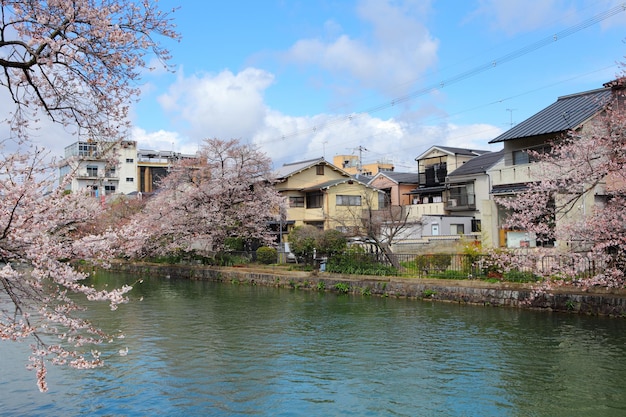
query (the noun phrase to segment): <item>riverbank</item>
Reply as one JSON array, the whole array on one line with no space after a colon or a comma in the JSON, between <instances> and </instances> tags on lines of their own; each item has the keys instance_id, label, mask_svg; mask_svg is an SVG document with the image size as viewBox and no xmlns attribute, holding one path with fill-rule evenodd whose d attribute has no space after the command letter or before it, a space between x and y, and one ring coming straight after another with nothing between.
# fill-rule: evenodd
<instances>
[{"instance_id":1,"label":"riverbank","mask_svg":"<svg viewBox=\"0 0 626 417\"><path fill-rule=\"evenodd\" d=\"M111 270L147 277L154 276L176 279L202 280L249 285L260 285L319 291L328 291L387 297L401 297L488 306L520 308L626 318L626 289L617 289L595 288L584 291L580 288L563 286L553 290L548 294L534 296L532 284L524 283L488 282L476 280L456 280L346 275L317 272L291 271L278 266L238 267L223 267L179 264L173 265L163 264L114 262Z\"/></svg>"}]
</instances>

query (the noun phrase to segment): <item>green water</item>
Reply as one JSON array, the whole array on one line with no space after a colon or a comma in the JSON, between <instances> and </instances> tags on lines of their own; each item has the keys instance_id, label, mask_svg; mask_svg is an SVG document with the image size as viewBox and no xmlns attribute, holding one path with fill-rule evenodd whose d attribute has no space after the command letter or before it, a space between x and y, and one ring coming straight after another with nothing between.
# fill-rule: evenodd
<instances>
[{"instance_id":1,"label":"green water","mask_svg":"<svg viewBox=\"0 0 626 417\"><path fill-rule=\"evenodd\" d=\"M354 296L252 286L159 279L147 280L132 292L133 302L112 313L104 305L90 312L94 320L110 331L122 330L127 337L107 347L106 367L92 371L53 369L49 375L50 393L39 394L32 373L24 370L27 346L0 342L0 415L90 415L323 416L626 416L626 320L588 317L399 299ZM128 356L114 354L128 347ZM99 277L120 282L124 277Z\"/></svg>"}]
</instances>

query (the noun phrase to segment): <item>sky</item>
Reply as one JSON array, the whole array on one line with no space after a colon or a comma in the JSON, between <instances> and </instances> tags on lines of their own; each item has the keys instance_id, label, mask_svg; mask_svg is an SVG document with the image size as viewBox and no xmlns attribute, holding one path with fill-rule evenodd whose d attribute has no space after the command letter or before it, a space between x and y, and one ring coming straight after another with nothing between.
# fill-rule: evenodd
<instances>
[{"instance_id":1,"label":"sky","mask_svg":"<svg viewBox=\"0 0 626 417\"><path fill-rule=\"evenodd\" d=\"M132 109L133 136L140 148L195 153L205 138L236 139L260 147L272 160L275 168L290 162L323 157L332 162L333 155L362 155L362 163L392 162L400 173L417 170L415 158L434 145L497 151L501 145L487 142L555 101L560 96L595 89L615 78L626 51L626 11L618 1L564 0L239 0L220 1L160 0L162 9L180 8L172 15L182 38L181 42L163 41L171 51L173 72L159 70L143 74L140 100ZM58 151L77 139L67 138Z\"/></svg>"}]
</instances>

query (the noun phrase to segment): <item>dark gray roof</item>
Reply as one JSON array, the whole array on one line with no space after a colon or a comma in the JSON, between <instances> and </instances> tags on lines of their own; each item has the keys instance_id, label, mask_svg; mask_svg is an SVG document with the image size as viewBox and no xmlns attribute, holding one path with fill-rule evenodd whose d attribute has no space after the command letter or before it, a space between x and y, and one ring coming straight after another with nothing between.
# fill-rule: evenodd
<instances>
[{"instance_id":1,"label":"dark gray roof","mask_svg":"<svg viewBox=\"0 0 626 417\"><path fill-rule=\"evenodd\" d=\"M417 173L398 172L392 171L383 171L379 174L385 176L399 184L419 184L419 174Z\"/></svg>"},{"instance_id":2,"label":"dark gray roof","mask_svg":"<svg viewBox=\"0 0 626 417\"><path fill-rule=\"evenodd\" d=\"M446 151L453 154L466 155L470 156L475 155L480 155L488 152L490 151L482 150L475 150L471 149L454 147L442 146L436 145L435 147Z\"/></svg>"},{"instance_id":3,"label":"dark gray roof","mask_svg":"<svg viewBox=\"0 0 626 417\"><path fill-rule=\"evenodd\" d=\"M449 177L470 175L473 174L480 174L484 173L501 159L502 159L505 151L501 150L496 152L490 152L473 158L465 163L455 170L448 174Z\"/></svg>"},{"instance_id":4,"label":"dark gray roof","mask_svg":"<svg viewBox=\"0 0 626 417\"><path fill-rule=\"evenodd\" d=\"M308 168L321 163L332 167L335 169L339 170L338 168L331 164L322 157L318 158L290 163L286 163L281 167L277 169L273 172L274 177L279 180L284 179L294 174L305 170Z\"/></svg>"},{"instance_id":5,"label":"dark gray roof","mask_svg":"<svg viewBox=\"0 0 626 417\"><path fill-rule=\"evenodd\" d=\"M514 194L519 193L525 191L528 187L526 183L515 183L513 184L506 184L493 186L490 192L492 194L499 195Z\"/></svg>"},{"instance_id":6,"label":"dark gray roof","mask_svg":"<svg viewBox=\"0 0 626 417\"><path fill-rule=\"evenodd\" d=\"M425 158L425 155L429 154L433 149L437 149L449 155L456 155L477 156L489 152L485 150L476 150L464 148L453 147L434 145L421 154L414 159L417 161L419 161Z\"/></svg>"},{"instance_id":7,"label":"dark gray roof","mask_svg":"<svg viewBox=\"0 0 626 417\"><path fill-rule=\"evenodd\" d=\"M356 174L352 176L357 180L361 182L368 183L374 178L372 176L356 173L358 174Z\"/></svg>"},{"instance_id":8,"label":"dark gray roof","mask_svg":"<svg viewBox=\"0 0 626 417\"><path fill-rule=\"evenodd\" d=\"M564 132L578 127L591 117L603 109L610 100L612 95L612 88L604 88L571 95L559 97L556 102L515 126L489 142L493 143L545 134Z\"/></svg>"}]
</instances>

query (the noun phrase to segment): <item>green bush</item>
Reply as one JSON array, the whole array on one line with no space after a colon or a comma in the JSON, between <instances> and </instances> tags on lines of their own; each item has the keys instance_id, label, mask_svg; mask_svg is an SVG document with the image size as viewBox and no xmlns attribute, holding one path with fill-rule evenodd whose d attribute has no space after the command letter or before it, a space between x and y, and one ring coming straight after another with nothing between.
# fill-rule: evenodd
<instances>
[{"instance_id":1,"label":"green bush","mask_svg":"<svg viewBox=\"0 0 626 417\"><path fill-rule=\"evenodd\" d=\"M277 251L275 248L264 246L257 248L256 254L256 258L258 262L268 265L276 262L277 258Z\"/></svg>"},{"instance_id":2,"label":"green bush","mask_svg":"<svg viewBox=\"0 0 626 417\"><path fill-rule=\"evenodd\" d=\"M347 240L344 234L336 230L326 230L318 237L317 242L317 247L319 254L324 254L328 256L333 256L344 251L347 246Z\"/></svg>"},{"instance_id":3,"label":"green bush","mask_svg":"<svg viewBox=\"0 0 626 417\"><path fill-rule=\"evenodd\" d=\"M288 240L290 245L290 249L293 254L304 259L305 263L309 264L313 263L313 256L314 250L318 245L318 240L322 234L322 231L311 225L296 226L289 234Z\"/></svg>"},{"instance_id":4,"label":"green bush","mask_svg":"<svg viewBox=\"0 0 626 417\"><path fill-rule=\"evenodd\" d=\"M439 272L440 273L447 270L451 263L452 255L448 254L429 254L427 255L422 255L418 256L412 261L403 265L408 269L414 268L418 271L428 274Z\"/></svg>"},{"instance_id":5,"label":"green bush","mask_svg":"<svg viewBox=\"0 0 626 417\"><path fill-rule=\"evenodd\" d=\"M372 275L383 276L398 275L397 269L392 266L378 262L371 254L365 253L363 249L358 247L352 247L343 253L334 256L329 259L326 267L326 271L336 273L349 274Z\"/></svg>"},{"instance_id":6,"label":"green bush","mask_svg":"<svg viewBox=\"0 0 626 417\"><path fill-rule=\"evenodd\" d=\"M503 280L510 282L535 282L539 280L539 278L531 272L514 270L510 270L503 274Z\"/></svg>"}]
</instances>

